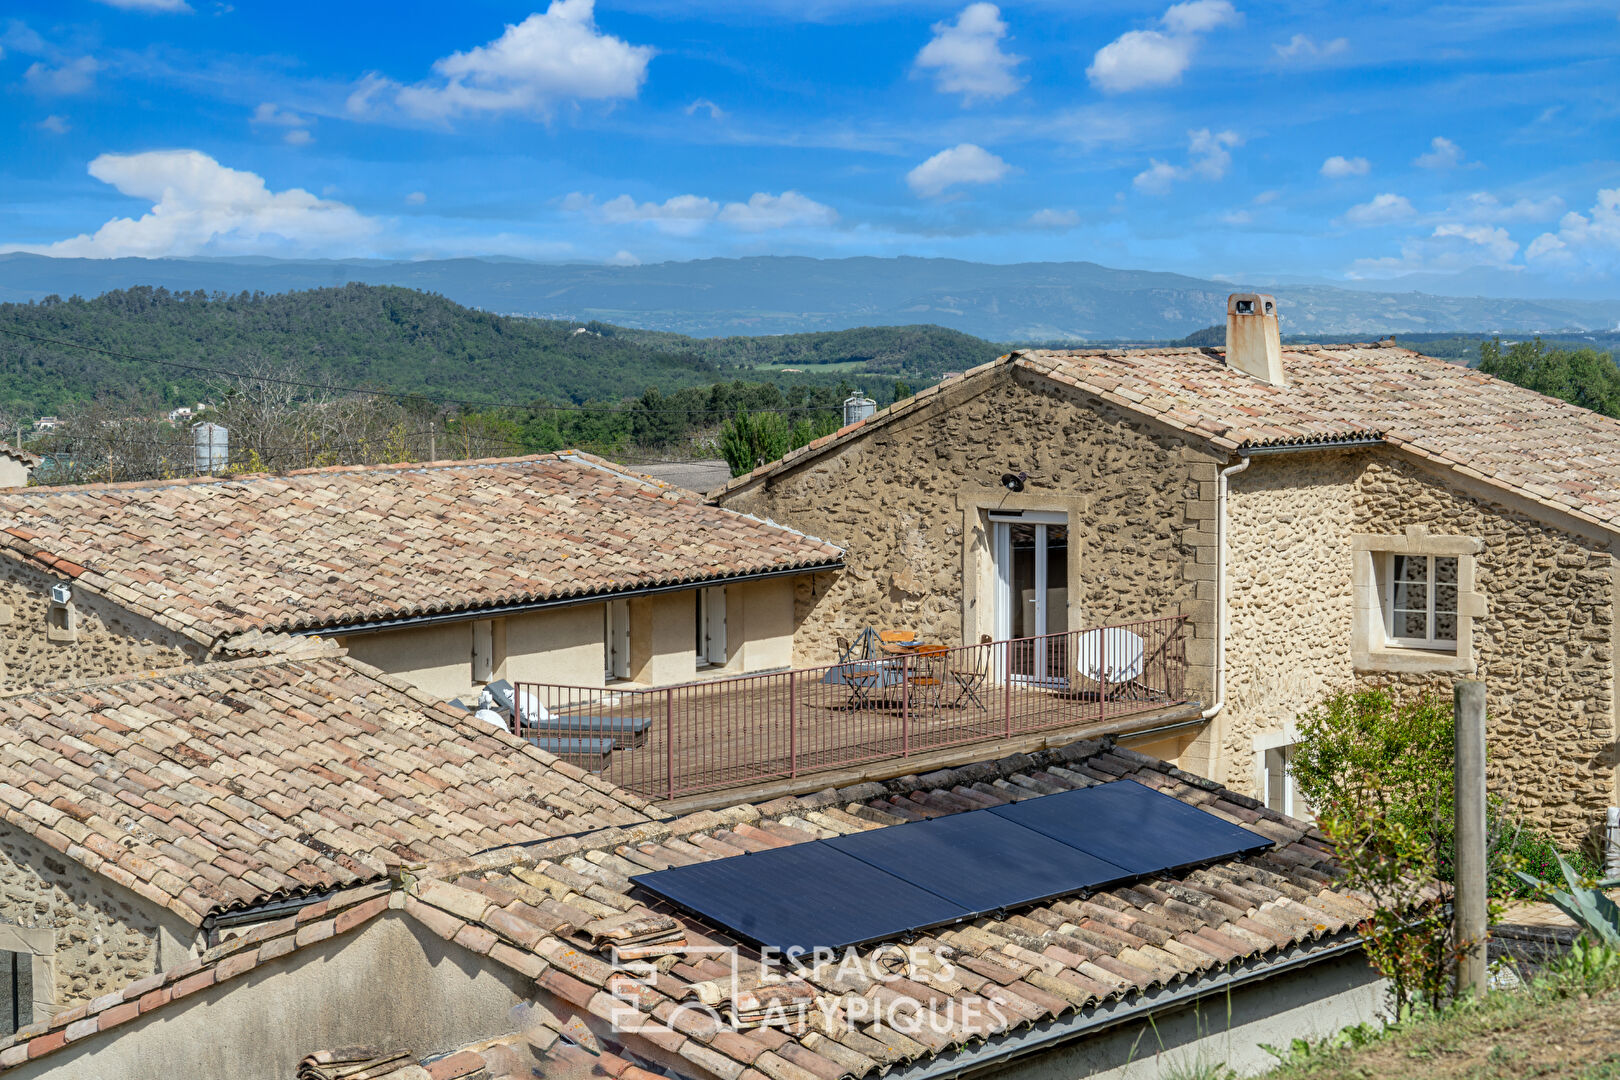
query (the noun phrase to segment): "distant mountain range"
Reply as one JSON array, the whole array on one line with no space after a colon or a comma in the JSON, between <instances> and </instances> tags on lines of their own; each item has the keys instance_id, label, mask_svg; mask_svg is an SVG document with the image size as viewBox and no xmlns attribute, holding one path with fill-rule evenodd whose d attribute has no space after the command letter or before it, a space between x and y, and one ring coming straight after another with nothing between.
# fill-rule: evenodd
<instances>
[{"instance_id":1,"label":"distant mountain range","mask_svg":"<svg viewBox=\"0 0 1620 1080\"><path fill-rule=\"evenodd\" d=\"M763 257L701 260L620 267L481 258L411 261L227 258L87 260L13 253L0 255L0 301L25 301L53 295L90 297L141 284L179 290L283 292L360 282L436 292L460 304L505 314L588 320L706 337L932 323L1000 342L1067 340L1162 340L1178 338L1223 320L1227 293L1252 288L1278 295L1287 334L1334 336L1462 331L1519 333L1604 331L1620 324L1620 299L1521 299L1372 291L1319 284L1236 285L1170 273L1112 269L1088 262L985 264L946 259Z\"/></svg>"}]
</instances>

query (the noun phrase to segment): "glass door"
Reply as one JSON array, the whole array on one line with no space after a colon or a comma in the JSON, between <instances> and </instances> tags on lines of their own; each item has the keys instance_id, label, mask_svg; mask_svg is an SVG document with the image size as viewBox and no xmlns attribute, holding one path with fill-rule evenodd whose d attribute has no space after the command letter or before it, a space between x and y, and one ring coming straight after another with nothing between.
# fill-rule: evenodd
<instances>
[{"instance_id":1,"label":"glass door","mask_svg":"<svg viewBox=\"0 0 1620 1080\"><path fill-rule=\"evenodd\" d=\"M996 579L996 638L1013 641L1003 662L1010 679L1047 685L1066 683L1068 670L1067 521L1064 513L1028 512L1016 515L992 514Z\"/></svg>"}]
</instances>

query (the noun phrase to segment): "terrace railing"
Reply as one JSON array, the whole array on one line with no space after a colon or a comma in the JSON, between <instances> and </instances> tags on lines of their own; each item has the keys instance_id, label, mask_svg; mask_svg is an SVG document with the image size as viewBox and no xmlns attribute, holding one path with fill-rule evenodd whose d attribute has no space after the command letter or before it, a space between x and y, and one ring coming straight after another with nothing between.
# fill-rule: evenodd
<instances>
[{"instance_id":1,"label":"terrace railing","mask_svg":"<svg viewBox=\"0 0 1620 1080\"><path fill-rule=\"evenodd\" d=\"M1175 616L1049 635L856 658L816 667L712 679L653 689L602 688L526 682L515 684L514 731L556 754L650 799L672 799L975 743L1105 722L1140 712L1160 710L1185 701L1185 616Z\"/></svg>"}]
</instances>

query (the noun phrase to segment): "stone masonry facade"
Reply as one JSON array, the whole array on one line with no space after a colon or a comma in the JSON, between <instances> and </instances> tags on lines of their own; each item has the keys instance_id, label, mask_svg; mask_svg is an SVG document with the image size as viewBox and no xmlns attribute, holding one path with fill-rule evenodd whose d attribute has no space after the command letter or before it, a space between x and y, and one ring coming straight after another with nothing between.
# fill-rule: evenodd
<instances>
[{"instance_id":1,"label":"stone masonry facade","mask_svg":"<svg viewBox=\"0 0 1620 1080\"><path fill-rule=\"evenodd\" d=\"M0 824L0 920L29 930L53 930L55 983L52 999L57 1007L73 1005L117 989L179 961L179 955L165 955L164 938L168 935L170 951L182 951L192 932L177 918L30 837ZM36 998L44 999L36 986Z\"/></svg>"},{"instance_id":2,"label":"stone masonry facade","mask_svg":"<svg viewBox=\"0 0 1620 1080\"><path fill-rule=\"evenodd\" d=\"M1380 450L1253 457L1250 469L1232 478L1229 499L1229 614L1227 708L1222 717L1217 780L1256 795L1256 737L1281 731L1330 692L1358 685L1384 686L1398 695L1437 693L1447 697L1456 677L1476 677L1487 681L1491 785L1529 819L1569 846L1588 841L1615 799L1614 570L1607 542L1548 524L1529 507L1514 510L1492 499L1489 491L1462 491L1453 478ZM1478 539L1474 587L1484 596L1485 613L1473 619L1472 671L1356 669L1350 646L1357 616L1352 579L1352 536L1400 535L1414 528L1435 535Z\"/></svg>"},{"instance_id":3,"label":"stone masonry facade","mask_svg":"<svg viewBox=\"0 0 1620 1080\"><path fill-rule=\"evenodd\" d=\"M203 647L81 589L73 594L71 629L64 628L62 614L53 615L49 590L61 580L8 558L0 558L0 694L68 680L85 680L132 672L177 667L203 659Z\"/></svg>"},{"instance_id":4,"label":"stone masonry facade","mask_svg":"<svg viewBox=\"0 0 1620 1080\"><path fill-rule=\"evenodd\" d=\"M987 510L999 508L1068 511L1071 553L1070 629L1176 614L1190 615L1189 692L1206 696L1211 682L1216 458L1191 439L1134 421L1104 403L1029 373L1004 368L990 375L978 375L809 464L727 494L720 501L729 508L773 519L846 548L847 569L802 583L798 591L796 655L807 665L833 661L838 637L852 640L864 626L914 630L927 641L974 643L991 625L990 559ZM1025 491L1013 496L998 485L1003 472L1027 472Z\"/></svg>"},{"instance_id":5,"label":"stone masonry facade","mask_svg":"<svg viewBox=\"0 0 1620 1080\"><path fill-rule=\"evenodd\" d=\"M1249 468L1231 477L1228 507L1228 615L1226 708L1180 763L1239 791L1258 795L1258 742L1272 745L1327 694L1356 685L1381 685L1401 694L1448 691L1456 677L1480 677L1489 683L1492 783L1532 821L1569 845L1587 841L1616 801L1616 574L1608 538L1562 522L1557 513L1381 448L1253 454ZM802 582L797 592L798 654L811 664L831 661L838 637L852 639L863 626L913 629L929 641L974 642L987 623L990 554L981 511L1000 505L1067 511L1077 556L1071 563L1070 628L1179 612L1190 617L1189 693L1213 702L1217 471L1234 459L1068 387L1022 372L1002 372L941 392L860 436L723 496L724 505L793 526L847 548L848 570ZM1359 659L1352 645L1359 629L1354 549L1408 534L1467 545L1479 612L1465 619L1473 637L1465 655L1438 659L1414 650L1390 665ZM1003 471L1029 473L1024 493L1009 497L995 487Z\"/></svg>"}]
</instances>

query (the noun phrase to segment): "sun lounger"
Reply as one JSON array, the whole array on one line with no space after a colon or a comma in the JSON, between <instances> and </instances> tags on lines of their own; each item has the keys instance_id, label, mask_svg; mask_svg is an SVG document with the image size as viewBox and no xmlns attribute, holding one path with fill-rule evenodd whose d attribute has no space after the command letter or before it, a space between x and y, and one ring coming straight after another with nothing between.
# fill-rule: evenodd
<instances>
[{"instance_id":1,"label":"sun lounger","mask_svg":"<svg viewBox=\"0 0 1620 1080\"><path fill-rule=\"evenodd\" d=\"M561 736L529 735L526 740L541 749L593 773L604 771L609 763L614 742L608 738L584 736Z\"/></svg>"},{"instance_id":2,"label":"sun lounger","mask_svg":"<svg viewBox=\"0 0 1620 1080\"><path fill-rule=\"evenodd\" d=\"M635 749L645 744L653 719L646 717L553 714L546 718L531 722L525 722L523 728L525 734L535 734L543 737L554 736L596 736L610 739L614 749Z\"/></svg>"}]
</instances>

